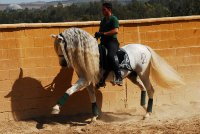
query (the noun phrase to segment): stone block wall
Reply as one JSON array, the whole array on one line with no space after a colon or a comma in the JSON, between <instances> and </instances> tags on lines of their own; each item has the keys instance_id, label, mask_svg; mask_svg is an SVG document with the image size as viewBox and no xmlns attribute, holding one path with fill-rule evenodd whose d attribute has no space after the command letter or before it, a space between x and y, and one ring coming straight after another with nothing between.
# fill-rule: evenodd
<instances>
[{"instance_id":1,"label":"stone block wall","mask_svg":"<svg viewBox=\"0 0 200 134\"><path fill-rule=\"evenodd\" d=\"M61 68L58 63L58 59L54 51L53 44L53 40L50 36L50 34L58 34L65 29L72 27L78 27L83 29L93 35L99 29L99 22L70 22L66 23L50 23L28 24L6 24L0 25L0 121L7 120L18 120L41 116L49 114L51 108L56 102L59 97L77 80L77 76L72 69ZM183 88L170 90L160 88L154 82L155 90L155 105L188 103L199 102L200 94L199 86L200 72L200 16L188 16L184 17L164 18L134 20L121 20L118 38L121 46L132 43L149 45L171 65L176 69L185 80L186 84ZM102 88L97 91L98 104L103 112L111 112L120 111L126 109L139 109L140 91L141 90L125 78L123 87L114 86L108 82L106 88ZM65 114L70 115L80 113L91 113L91 107L86 89L73 94L62 110L61 114Z\"/></svg>"}]
</instances>

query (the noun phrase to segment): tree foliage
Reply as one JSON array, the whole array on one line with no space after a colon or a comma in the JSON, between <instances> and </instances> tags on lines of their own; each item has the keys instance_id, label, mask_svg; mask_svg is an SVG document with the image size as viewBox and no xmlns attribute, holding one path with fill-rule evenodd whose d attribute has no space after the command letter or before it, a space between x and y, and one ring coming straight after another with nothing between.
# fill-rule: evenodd
<instances>
[{"instance_id":1,"label":"tree foliage","mask_svg":"<svg viewBox=\"0 0 200 134\"><path fill-rule=\"evenodd\" d=\"M99 2L81 3L77 4L73 4L69 6L63 6L59 1L56 7L50 6L46 8L40 9L34 9L12 10L8 10L0 11L0 24L23 23L32 23L45 22L43 23L52 22L57 22L80 21L86 21L99 20L102 18L101 9L102 0ZM200 15L200 0L155 0L143 1L133 0L127 4L123 4L117 1L113 1L113 13L120 19L139 19L157 17L181 16L194 15Z\"/></svg>"}]
</instances>

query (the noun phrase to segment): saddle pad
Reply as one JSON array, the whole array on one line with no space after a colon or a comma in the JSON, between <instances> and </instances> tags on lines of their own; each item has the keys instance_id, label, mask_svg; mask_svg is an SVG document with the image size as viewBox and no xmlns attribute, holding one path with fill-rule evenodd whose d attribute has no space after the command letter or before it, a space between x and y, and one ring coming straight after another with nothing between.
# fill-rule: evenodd
<instances>
[{"instance_id":1,"label":"saddle pad","mask_svg":"<svg viewBox=\"0 0 200 134\"><path fill-rule=\"evenodd\" d=\"M122 59L122 60L119 65L120 69L126 69L131 71L134 69L131 68L130 61L128 55L124 49L120 48L119 51L122 51L124 54L123 55L119 54L117 51L117 55L119 59ZM121 56L122 56L124 57L122 58Z\"/></svg>"}]
</instances>

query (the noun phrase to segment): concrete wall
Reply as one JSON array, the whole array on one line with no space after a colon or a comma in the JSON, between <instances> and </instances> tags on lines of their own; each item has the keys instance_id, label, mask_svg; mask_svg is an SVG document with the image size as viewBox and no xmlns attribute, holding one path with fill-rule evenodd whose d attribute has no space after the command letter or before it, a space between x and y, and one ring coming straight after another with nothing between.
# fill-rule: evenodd
<instances>
[{"instance_id":1,"label":"concrete wall","mask_svg":"<svg viewBox=\"0 0 200 134\"><path fill-rule=\"evenodd\" d=\"M51 108L56 102L59 97L78 79L72 69L64 69L60 68L53 46L53 39L48 35L53 34L57 34L70 27L80 27L93 35L98 30L99 22L74 22L72 23L22 24L4 25L0 25L0 121L5 120L14 120L25 119L49 114ZM121 20L119 38L121 45L129 43L142 43L150 46L170 63L184 78L187 84L184 88L172 90L161 89L154 84L155 88L155 105L189 103L200 101L199 78L200 80L200 16L192 16L188 17L162 18L138 20ZM107 83L107 87L97 90L98 104L102 111L119 111L125 109L139 109L140 90L128 80L126 79L123 87L113 86L109 83ZM87 93L85 90L76 93L71 97L62 110L62 114L74 114L87 112L91 112L91 107Z\"/></svg>"}]
</instances>

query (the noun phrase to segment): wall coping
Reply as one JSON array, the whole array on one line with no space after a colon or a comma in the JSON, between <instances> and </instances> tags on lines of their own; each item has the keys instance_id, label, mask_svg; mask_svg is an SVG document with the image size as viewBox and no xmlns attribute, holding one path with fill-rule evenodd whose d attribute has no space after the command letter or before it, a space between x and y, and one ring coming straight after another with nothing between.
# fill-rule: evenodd
<instances>
[{"instance_id":1,"label":"wall coping","mask_svg":"<svg viewBox=\"0 0 200 134\"><path fill-rule=\"evenodd\" d=\"M82 22L70 22L52 23L28 23L10 24L0 24L0 29L17 28L41 28L48 27L46 28L57 27L62 27L79 26L84 26L95 25L99 25L100 21L86 21ZM190 16L172 17L154 18L143 19L129 20L119 20L120 24L131 24L136 23L134 24L151 23L159 22L180 21L187 21L196 20L200 20L200 15L193 15L195 16Z\"/></svg>"}]
</instances>

